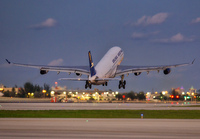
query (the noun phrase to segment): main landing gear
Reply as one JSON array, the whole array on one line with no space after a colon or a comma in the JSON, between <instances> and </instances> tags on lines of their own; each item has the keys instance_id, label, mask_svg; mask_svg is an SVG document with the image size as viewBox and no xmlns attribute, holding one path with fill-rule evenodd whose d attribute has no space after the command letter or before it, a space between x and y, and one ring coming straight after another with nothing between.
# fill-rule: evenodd
<instances>
[{"instance_id":1,"label":"main landing gear","mask_svg":"<svg viewBox=\"0 0 200 139\"><path fill-rule=\"evenodd\" d=\"M89 86L90 90L92 88L92 84L88 81L86 81L85 88L86 90Z\"/></svg>"},{"instance_id":2,"label":"main landing gear","mask_svg":"<svg viewBox=\"0 0 200 139\"><path fill-rule=\"evenodd\" d=\"M123 81L119 81L119 85L118 87L120 90L122 86L124 90L125 89L126 81L125 80Z\"/></svg>"},{"instance_id":3,"label":"main landing gear","mask_svg":"<svg viewBox=\"0 0 200 139\"><path fill-rule=\"evenodd\" d=\"M104 86L104 85L107 86L108 84L109 83L105 82L106 83L101 85Z\"/></svg>"},{"instance_id":4,"label":"main landing gear","mask_svg":"<svg viewBox=\"0 0 200 139\"><path fill-rule=\"evenodd\" d=\"M121 89L123 86L123 89L125 89L126 81L124 79L124 75L121 76L121 81L120 79L118 88Z\"/></svg>"}]
</instances>

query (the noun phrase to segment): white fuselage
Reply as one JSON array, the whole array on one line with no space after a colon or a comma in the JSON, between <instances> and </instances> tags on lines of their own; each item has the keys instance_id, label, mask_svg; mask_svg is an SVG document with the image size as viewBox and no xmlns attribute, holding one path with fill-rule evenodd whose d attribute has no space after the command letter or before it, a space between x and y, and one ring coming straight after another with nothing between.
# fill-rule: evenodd
<instances>
[{"instance_id":1,"label":"white fuselage","mask_svg":"<svg viewBox=\"0 0 200 139\"><path fill-rule=\"evenodd\" d=\"M93 77L89 76L89 81L90 79L91 83L97 85L105 83L108 80L102 81L100 81L94 80L100 78L100 79L109 78L114 78L115 76L115 74L117 70L117 66L122 62L124 55L124 54L121 48L116 46L109 49L109 50L98 63L95 67L96 73L96 75L92 76Z\"/></svg>"}]
</instances>

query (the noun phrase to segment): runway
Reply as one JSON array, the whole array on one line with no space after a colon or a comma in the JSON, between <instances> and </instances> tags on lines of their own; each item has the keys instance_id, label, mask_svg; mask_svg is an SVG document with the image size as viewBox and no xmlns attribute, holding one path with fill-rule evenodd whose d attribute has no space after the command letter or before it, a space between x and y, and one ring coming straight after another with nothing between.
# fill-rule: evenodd
<instances>
[{"instance_id":1,"label":"runway","mask_svg":"<svg viewBox=\"0 0 200 139\"><path fill-rule=\"evenodd\" d=\"M5 139L14 138L21 138L19 139L28 138L74 138L72 139L81 138L138 138L142 139L151 138L153 139L158 138L171 138L175 139L179 138L183 139L190 138L197 139L200 135L199 128L200 130L200 120L170 119L171 120L165 119L78 119L52 118L54 119L48 118L4 118L0 118L0 138L7 138Z\"/></svg>"},{"instance_id":2,"label":"runway","mask_svg":"<svg viewBox=\"0 0 200 139\"><path fill-rule=\"evenodd\" d=\"M200 104L179 103L178 103L179 102L175 103L131 103L0 103L0 110L200 110L200 107L191 107L189 106L196 105L200 105Z\"/></svg>"}]
</instances>

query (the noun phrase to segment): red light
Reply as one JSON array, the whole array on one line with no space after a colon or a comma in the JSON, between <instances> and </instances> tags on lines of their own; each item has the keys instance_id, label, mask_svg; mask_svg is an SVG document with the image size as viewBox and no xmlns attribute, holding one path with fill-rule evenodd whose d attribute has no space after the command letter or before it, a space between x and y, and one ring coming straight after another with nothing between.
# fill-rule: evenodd
<instances>
[{"instance_id":1,"label":"red light","mask_svg":"<svg viewBox=\"0 0 200 139\"><path fill-rule=\"evenodd\" d=\"M171 95L171 98L174 98L174 95Z\"/></svg>"},{"instance_id":2,"label":"red light","mask_svg":"<svg viewBox=\"0 0 200 139\"><path fill-rule=\"evenodd\" d=\"M123 100L125 97L125 95L123 95Z\"/></svg>"},{"instance_id":3,"label":"red light","mask_svg":"<svg viewBox=\"0 0 200 139\"><path fill-rule=\"evenodd\" d=\"M177 94L176 98L178 99L179 97Z\"/></svg>"},{"instance_id":4,"label":"red light","mask_svg":"<svg viewBox=\"0 0 200 139\"><path fill-rule=\"evenodd\" d=\"M193 97L196 98L196 96Z\"/></svg>"}]
</instances>

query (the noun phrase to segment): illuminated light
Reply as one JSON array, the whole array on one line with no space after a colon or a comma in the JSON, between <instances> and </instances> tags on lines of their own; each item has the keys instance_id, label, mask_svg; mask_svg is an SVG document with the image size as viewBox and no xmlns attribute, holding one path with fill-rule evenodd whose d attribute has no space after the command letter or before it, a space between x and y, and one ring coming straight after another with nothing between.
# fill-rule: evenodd
<instances>
[{"instance_id":1,"label":"illuminated light","mask_svg":"<svg viewBox=\"0 0 200 139\"><path fill-rule=\"evenodd\" d=\"M157 97L153 96L154 99Z\"/></svg>"},{"instance_id":2,"label":"illuminated light","mask_svg":"<svg viewBox=\"0 0 200 139\"><path fill-rule=\"evenodd\" d=\"M98 92L95 93L98 94Z\"/></svg>"},{"instance_id":3,"label":"illuminated light","mask_svg":"<svg viewBox=\"0 0 200 139\"><path fill-rule=\"evenodd\" d=\"M71 94L73 92L68 92Z\"/></svg>"},{"instance_id":4,"label":"illuminated light","mask_svg":"<svg viewBox=\"0 0 200 139\"><path fill-rule=\"evenodd\" d=\"M95 94L92 95L95 96Z\"/></svg>"},{"instance_id":5,"label":"illuminated light","mask_svg":"<svg viewBox=\"0 0 200 139\"><path fill-rule=\"evenodd\" d=\"M56 85L59 83L55 82Z\"/></svg>"},{"instance_id":6,"label":"illuminated light","mask_svg":"<svg viewBox=\"0 0 200 139\"><path fill-rule=\"evenodd\" d=\"M30 96L30 93L27 94Z\"/></svg>"},{"instance_id":7,"label":"illuminated light","mask_svg":"<svg viewBox=\"0 0 200 139\"><path fill-rule=\"evenodd\" d=\"M66 95L66 92L64 92L62 93Z\"/></svg>"},{"instance_id":8,"label":"illuminated light","mask_svg":"<svg viewBox=\"0 0 200 139\"><path fill-rule=\"evenodd\" d=\"M171 98L174 98L174 95L171 95Z\"/></svg>"},{"instance_id":9,"label":"illuminated light","mask_svg":"<svg viewBox=\"0 0 200 139\"><path fill-rule=\"evenodd\" d=\"M78 92L75 93L78 94Z\"/></svg>"},{"instance_id":10,"label":"illuminated light","mask_svg":"<svg viewBox=\"0 0 200 139\"><path fill-rule=\"evenodd\" d=\"M52 96L55 92L53 91L51 91Z\"/></svg>"},{"instance_id":11,"label":"illuminated light","mask_svg":"<svg viewBox=\"0 0 200 139\"><path fill-rule=\"evenodd\" d=\"M184 93L186 92L182 92L182 95L186 94Z\"/></svg>"},{"instance_id":12,"label":"illuminated light","mask_svg":"<svg viewBox=\"0 0 200 139\"><path fill-rule=\"evenodd\" d=\"M179 97L177 94L176 98L178 99Z\"/></svg>"},{"instance_id":13,"label":"illuminated light","mask_svg":"<svg viewBox=\"0 0 200 139\"><path fill-rule=\"evenodd\" d=\"M162 91L162 93L163 95L167 94L167 91Z\"/></svg>"},{"instance_id":14,"label":"illuminated light","mask_svg":"<svg viewBox=\"0 0 200 139\"><path fill-rule=\"evenodd\" d=\"M124 100L125 96L125 95L122 96Z\"/></svg>"},{"instance_id":15,"label":"illuminated light","mask_svg":"<svg viewBox=\"0 0 200 139\"><path fill-rule=\"evenodd\" d=\"M3 91L3 88L0 88L0 91Z\"/></svg>"},{"instance_id":16,"label":"illuminated light","mask_svg":"<svg viewBox=\"0 0 200 139\"><path fill-rule=\"evenodd\" d=\"M194 95L194 93L191 94Z\"/></svg>"},{"instance_id":17,"label":"illuminated light","mask_svg":"<svg viewBox=\"0 0 200 139\"><path fill-rule=\"evenodd\" d=\"M85 92L82 93L85 94Z\"/></svg>"},{"instance_id":18,"label":"illuminated light","mask_svg":"<svg viewBox=\"0 0 200 139\"><path fill-rule=\"evenodd\" d=\"M193 97L196 98L196 96Z\"/></svg>"},{"instance_id":19,"label":"illuminated light","mask_svg":"<svg viewBox=\"0 0 200 139\"><path fill-rule=\"evenodd\" d=\"M118 91L114 92L117 94L118 94Z\"/></svg>"},{"instance_id":20,"label":"illuminated light","mask_svg":"<svg viewBox=\"0 0 200 139\"><path fill-rule=\"evenodd\" d=\"M158 92L155 92L156 95Z\"/></svg>"},{"instance_id":21,"label":"illuminated light","mask_svg":"<svg viewBox=\"0 0 200 139\"><path fill-rule=\"evenodd\" d=\"M74 97L74 94L71 95Z\"/></svg>"},{"instance_id":22,"label":"illuminated light","mask_svg":"<svg viewBox=\"0 0 200 139\"><path fill-rule=\"evenodd\" d=\"M43 93L46 93L46 90L42 90Z\"/></svg>"},{"instance_id":23,"label":"illuminated light","mask_svg":"<svg viewBox=\"0 0 200 139\"><path fill-rule=\"evenodd\" d=\"M34 96L34 93L31 93L31 96Z\"/></svg>"}]
</instances>

